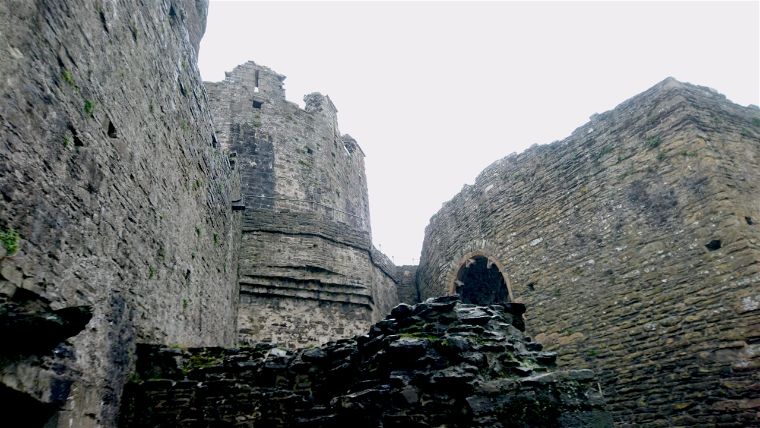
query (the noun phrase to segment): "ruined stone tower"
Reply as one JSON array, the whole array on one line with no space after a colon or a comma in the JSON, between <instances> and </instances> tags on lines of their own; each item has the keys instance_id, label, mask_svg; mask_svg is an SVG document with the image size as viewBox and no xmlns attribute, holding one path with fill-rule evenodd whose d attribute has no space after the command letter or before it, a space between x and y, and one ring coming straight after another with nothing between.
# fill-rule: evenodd
<instances>
[{"instance_id":1,"label":"ruined stone tower","mask_svg":"<svg viewBox=\"0 0 760 428\"><path fill-rule=\"evenodd\" d=\"M223 82L206 84L219 142L234 155L242 176L242 192L245 206L242 248L240 254L240 306L238 324L240 342L270 340L294 346L322 343L331 338L349 337L364 332L371 322L379 320L398 300L394 275L395 269L388 259L372 247L366 179L364 169L364 154L352 136L340 134L337 123L337 110L329 97L314 93L305 96L305 110L287 101L283 87L284 76L253 62L248 62L229 72Z\"/></svg>"}]
</instances>

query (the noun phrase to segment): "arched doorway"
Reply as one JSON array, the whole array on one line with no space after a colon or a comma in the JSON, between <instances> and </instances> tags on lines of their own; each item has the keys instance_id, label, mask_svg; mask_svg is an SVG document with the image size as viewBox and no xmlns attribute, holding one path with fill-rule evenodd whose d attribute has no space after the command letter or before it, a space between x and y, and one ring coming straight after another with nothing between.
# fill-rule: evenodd
<instances>
[{"instance_id":1,"label":"arched doorway","mask_svg":"<svg viewBox=\"0 0 760 428\"><path fill-rule=\"evenodd\" d=\"M483 305L502 303L510 301L509 291L508 286L503 273L499 266L485 255L474 255L465 259L457 271L453 286L452 292L458 294L464 303Z\"/></svg>"}]
</instances>

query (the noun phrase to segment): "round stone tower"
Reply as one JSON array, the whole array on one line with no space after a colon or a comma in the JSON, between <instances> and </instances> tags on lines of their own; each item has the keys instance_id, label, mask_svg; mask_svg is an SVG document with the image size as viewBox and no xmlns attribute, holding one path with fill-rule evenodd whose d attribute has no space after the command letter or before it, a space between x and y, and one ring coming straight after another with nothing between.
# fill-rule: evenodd
<instances>
[{"instance_id":1,"label":"round stone tower","mask_svg":"<svg viewBox=\"0 0 760 428\"><path fill-rule=\"evenodd\" d=\"M329 97L316 93L306 95L304 109L286 100L283 86L284 76L253 62L246 62L227 74L223 82L206 84L219 141L234 157L241 171L244 212L243 242L240 258L241 311L238 318L241 341L273 340L290 345L309 345L364 332L371 322L380 319L397 300L393 269L382 255L372 248L366 178L364 170L364 153L352 137L340 134L337 123L337 110Z\"/></svg>"}]
</instances>

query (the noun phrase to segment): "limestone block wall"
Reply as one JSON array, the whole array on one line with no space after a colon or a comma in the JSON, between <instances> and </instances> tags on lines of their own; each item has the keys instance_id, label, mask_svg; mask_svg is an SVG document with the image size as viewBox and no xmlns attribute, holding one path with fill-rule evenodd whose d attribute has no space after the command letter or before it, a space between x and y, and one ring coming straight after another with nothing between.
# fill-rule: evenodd
<instances>
[{"instance_id":1,"label":"limestone block wall","mask_svg":"<svg viewBox=\"0 0 760 428\"><path fill-rule=\"evenodd\" d=\"M438 212L427 227L418 274L419 291L422 298L446 294L464 256L475 251L490 255L505 267L513 298L534 308L526 321L529 331L550 349L560 352L559 365L596 368L606 397L618 424L747 426L757 424L757 390L760 356L760 109L737 106L710 89L668 80L604 113L595 116L566 139L499 160L482 172L473 186L467 186Z\"/></svg>"},{"instance_id":2,"label":"limestone block wall","mask_svg":"<svg viewBox=\"0 0 760 428\"><path fill-rule=\"evenodd\" d=\"M372 246L363 152L354 139L339 133L336 108L328 97L315 93L306 96L304 109L286 100L283 85L284 77L266 67L248 62L227 73L224 82L206 83L220 144L233 153L241 172L244 203L243 244L240 260L241 310L239 314L240 342L274 341L290 347L320 344L329 340L364 333L371 323L380 319L398 302L395 286L395 266Z\"/></svg>"},{"instance_id":3,"label":"limestone block wall","mask_svg":"<svg viewBox=\"0 0 760 428\"><path fill-rule=\"evenodd\" d=\"M189 345L231 345L235 339L237 288L237 250L241 225L240 214L231 212L231 200L239 198L239 179L215 139L204 90L196 65L196 49L205 26L206 3L192 0L98 1L37 2L12 0L0 2L0 122L0 232L18 234L18 251L0 250L0 290L11 297L23 289L47 301L53 310L75 306L92 307L92 318L83 331L72 338L75 380L54 394L38 379L35 366L23 371L25 378L3 378L3 387L39 401L65 400L64 410L56 417L58 425L67 427L113 426L125 377L132 367L135 342Z\"/></svg>"}]
</instances>

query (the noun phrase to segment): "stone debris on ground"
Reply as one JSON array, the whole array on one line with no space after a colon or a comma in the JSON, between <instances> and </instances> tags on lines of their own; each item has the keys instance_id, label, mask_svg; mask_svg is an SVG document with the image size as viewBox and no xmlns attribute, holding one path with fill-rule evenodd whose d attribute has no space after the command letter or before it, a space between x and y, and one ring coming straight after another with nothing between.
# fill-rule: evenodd
<instances>
[{"instance_id":1,"label":"stone debris on ground","mask_svg":"<svg viewBox=\"0 0 760 428\"><path fill-rule=\"evenodd\" d=\"M368 334L295 351L281 349L268 342L241 349L208 348L181 349L155 345L143 345L138 348L137 374L126 387L121 423L125 427L257 426L278 427L362 426L367 427L551 427L612 426L611 416L606 412L593 370L554 371L556 353L543 351L542 346L523 335L525 305L516 303L482 306L461 303L456 295L427 300L414 306L402 304L394 308L388 317L372 326Z\"/></svg>"}]
</instances>

